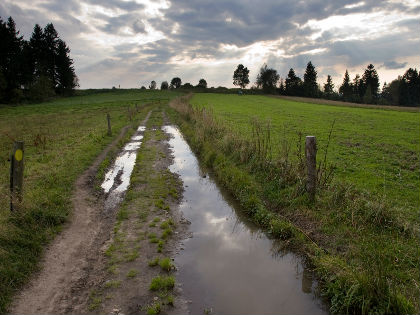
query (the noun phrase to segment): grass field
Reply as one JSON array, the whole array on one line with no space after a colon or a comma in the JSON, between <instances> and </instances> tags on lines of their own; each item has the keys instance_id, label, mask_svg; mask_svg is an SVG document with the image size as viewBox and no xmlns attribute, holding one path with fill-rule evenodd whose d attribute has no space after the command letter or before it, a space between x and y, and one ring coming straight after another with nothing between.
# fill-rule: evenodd
<instances>
[{"instance_id":1,"label":"grass field","mask_svg":"<svg viewBox=\"0 0 420 315\"><path fill-rule=\"evenodd\" d=\"M295 145L298 131L305 135L316 135L319 153L318 158L322 157L333 121L335 122L332 134L332 139L328 149L328 160L336 166L335 177L355 186L388 199L402 208L412 220L418 219L418 209L420 194L420 113L389 110L331 106L298 102L261 96L249 96L206 94L195 94L190 103L198 106L204 106L212 108L217 117L228 123L230 127L242 134L251 135L251 118L256 117L264 121L270 121L272 128L272 143L274 151L279 149L279 145L285 137Z\"/></svg>"},{"instance_id":2,"label":"grass field","mask_svg":"<svg viewBox=\"0 0 420 315\"><path fill-rule=\"evenodd\" d=\"M149 108L143 105L159 99L167 100L177 93L131 90L111 92L80 95L40 104L13 106L0 105L0 276L0 312L4 311L14 290L20 286L36 268L43 247L56 233L71 212L72 205L70 200L75 180L92 162L101 151L120 131L122 127L131 124L136 127L146 114ZM25 146L24 196L20 212L11 214L9 210L9 164L8 160L13 144L13 140L24 140ZM110 113L113 137L107 136L106 113ZM139 113L135 112L134 103L138 103ZM128 106L132 115L132 121L130 120Z\"/></svg>"},{"instance_id":3,"label":"grass field","mask_svg":"<svg viewBox=\"0 0 420 315\"><path fill-rule=\"evenodd\" d=\"M284 240L284 246L303 254L318 276L322 295L327 299L332 313L369 314L417 313L419 308L419 260L420 252L418 244L419 164L419 113L301 103L269 97L207 94L197 94L175 100L171 105L180 115L179 123L182 131L203 163L212 168L219 181L239 202L243 211L255 222L274 236ZM328 152L328 160L336 165L334 180L320 187L313 203L305 192L305 171L303 153L296 154L299 144L297 133L317 136L319 152L318 159L322 161L332 124L335 120ZM253 117L271 121L271 142L267 141L264 124L252 122ZM290 148L291 154L285 155L284 148ZM258 136L255 132L262 126Z\"/></svg>"}]
</instances>

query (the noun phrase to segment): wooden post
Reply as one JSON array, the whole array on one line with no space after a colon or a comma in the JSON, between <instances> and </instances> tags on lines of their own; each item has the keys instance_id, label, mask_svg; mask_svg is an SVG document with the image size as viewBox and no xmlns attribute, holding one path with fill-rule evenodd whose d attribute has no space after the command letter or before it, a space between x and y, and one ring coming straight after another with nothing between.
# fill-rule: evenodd
<instances>
[{"instance_id":1,"label":"wooden post","mask_svg":"<svg viewBox=\"0 0 420 315\"><path fill-rule=\"evenodd\" d=\"M316 136L307 136L306 139L305 152L307 168L307 186L306 184L307 191L310 197L311 201L315 201L316 185L317 180L316 163L316 155L317 151L316 142Z\"/></svg>"},{"instance_id":2,"label":"wooden post","mask_svg":"<svg viewBox=\"0 0 420 315\"><path fill-rule=\"evenodd\" d=\"M108 129L108 136L112 136L112 132L111 127L110 117L109 113L107 113L107 117Z\"/></svg>"},{"instance_id":3,"label":"wooden post","mask_svg":"<svg viewBox=\"0 0 420 315\"><path fill-rule=\"evenodd\" d=\"M136 112L138 113L139 112L137 103L135 104Z\"/></svg>"},{"instance_id":4,"label":"wooden post","mask_svg":"<svg viewBox=\"0 0 420 315\"><path fill-rule=\"evenodd\" d=\"M129 116L129 120L132 121L132 115L131 111L130 106L127 106L128 116Z\"/></svg>"},{"instance_id":5,"label":"wooden post","mask_svg":"<svg viewBox=\"0 0 420 315\"><path fill-rule=\"evenodd\" d=\"M20 141L15 141L14 146L11 158L10 181L10 191L11 195L10 206L10 210L12 211L18 208L17 205L22 201L23 183L24 161L24 142Z\"/></svg>"}]
</instances>

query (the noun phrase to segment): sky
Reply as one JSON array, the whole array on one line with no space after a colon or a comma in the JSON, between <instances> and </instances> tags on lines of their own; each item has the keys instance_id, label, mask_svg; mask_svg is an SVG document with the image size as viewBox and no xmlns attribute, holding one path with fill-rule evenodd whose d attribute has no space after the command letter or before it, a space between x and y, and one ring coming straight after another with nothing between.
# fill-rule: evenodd
<instances>
[{"instance_id":1,"label":"sky","mask_svg":"<svg viewBox=\"0 0 420 315\"><path fill-rule=\"evenodd\" d=\"M109 88L113 86L124 88L148 87L152 79L160 86L161 81L168 81L177 76L195 86L202 77L210 86L220 86L233 87L232 77L237 65L241 63L250 70L250 86L254 83L259 70L265 64L277 70L284 79L291 67L302 79L308 61L312 61L318 73L318 83L325 83L327 75L331 75L336 88L342 83L344 73L347 68L352 80L357 73L361 75L368 64L374 64L382 83L391 81L401 75L410 67L420 69L420 0L393 1L372 0L360 1L324 0L233 0L229 1L209 0L36 0L0 0L0 17L4 20L12 16L24 38L29 39L36 23L43 27L48 23L53 23L61 38L69 45L81 88Z\"/></svg>"}]
</instances>

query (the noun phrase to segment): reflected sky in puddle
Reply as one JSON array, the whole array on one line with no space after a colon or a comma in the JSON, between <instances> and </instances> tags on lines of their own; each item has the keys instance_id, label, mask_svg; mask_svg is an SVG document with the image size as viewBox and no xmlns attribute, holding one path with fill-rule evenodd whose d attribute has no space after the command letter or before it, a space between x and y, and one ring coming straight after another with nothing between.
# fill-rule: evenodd
<instances>
[{"instance_id":1,"label":"reflected sky in puddle","mask_svg":"<svg viewBox=\"0 0 420 315\"><path fill-rule=\"evenodd\" d=\"M104 191L108 195L105 201L105 210L107 210L114 207L122 201L123 193L127 190L130 183L130 178L136 161L137 151L140 147L142 142L143 137L142 133L147 129L143 126L140 126L130 140L124 147L117 157L111 169L105 174L105 178L101 186Z\"/></svg>"},{"instance_id":2,"label":"reflected sky in puddle","mask_svg":"<svg viewBox=\"0 0 420 315\"><path fill-rule=\"evenodd\" d=\"M164 130L173 136L169 142L173 150L174 162L170 170L179 174L184 184L184 195L180 206L185 218L191 221L190 230L194 236L184 241L184 248L175 257L175 262L178 268L177 281L181 283L187 300L193 301L189 306L191 314L203 314L203 310L211 308L214 314L327 314L320 301L313 294L314 284L310 273L304 269L298 258L290 253L283 253L278 250L280 244L276 241L271 240L241 213L235 210L236 204L228 195L220 191L213 180L201 172L197 160L177 128L165 125Z\"/></svg>"}]
</instances>

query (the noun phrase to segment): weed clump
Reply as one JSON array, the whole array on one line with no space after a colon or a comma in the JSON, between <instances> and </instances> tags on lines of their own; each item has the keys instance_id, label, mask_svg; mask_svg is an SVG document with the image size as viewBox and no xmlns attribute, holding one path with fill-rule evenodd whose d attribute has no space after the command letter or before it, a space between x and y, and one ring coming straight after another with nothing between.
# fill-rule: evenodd
<instances>
[{"instance_id":1,"label":"weed clump","mask_svg":"<svg viewBox=\"0 0 420 315\"><path fill-rule=\"evenodd\" d=\"M175 284L175 280L173 276L158 276L154 278L153 278L149 288L152 291L165 291L169 290L173 288Z\"/></svg>"},{"instance_id":2,"label":"weed clump","mask_svg":"<svg viewBox=\"0 0 420 315\"><path fill-rule=\"evenodd\" d=\"M159 261L159 266L164 270L169 272L173 267L173 263L172 265L170 258L164 258Z\"/></svg>"},{"instance_id":3,"label":"weed clump","mask_svg":"<svg viewBox=\"0 0 420 315\"><path fill-rule=\"evenodd\" d=\"M158 241L157 252L160 253L161 253L163 249L163 247L165 243L165 242L164 240L160 240Z\"/></svg>"},{"instance_id":4,"label":"weed clump","mask_svg":"<svg viewBox=\"0 0 420 315\"><path fill-rule=\"evenodd\" d=\"M156 258L148 262L148 265L151 267L157 266L159 262L159 258Z\"/></svg>"},{"instance_id":5,"label":"weed clump","mask_svg":"<svg viewBox=\"0 0 420 315\"><path fill-rule=\"evenodd\" d=\"M161 304L158 302L156 302L149 306L148 307L146 311L147 315L156 315L160 313L161 311Z\"/></svg>"}]
</instances>

